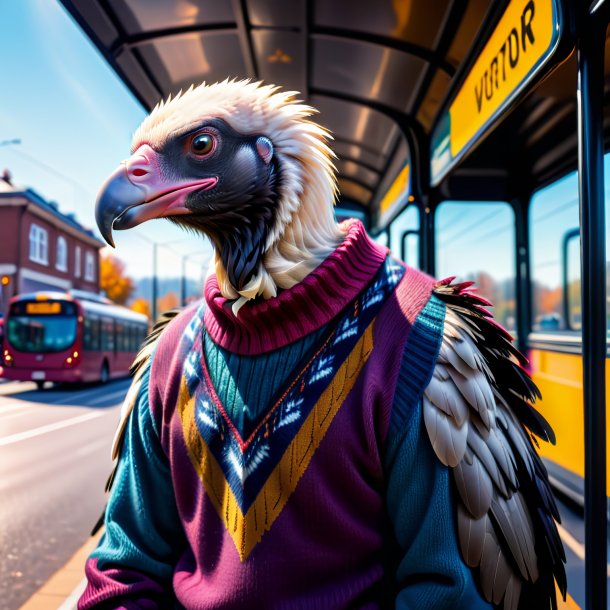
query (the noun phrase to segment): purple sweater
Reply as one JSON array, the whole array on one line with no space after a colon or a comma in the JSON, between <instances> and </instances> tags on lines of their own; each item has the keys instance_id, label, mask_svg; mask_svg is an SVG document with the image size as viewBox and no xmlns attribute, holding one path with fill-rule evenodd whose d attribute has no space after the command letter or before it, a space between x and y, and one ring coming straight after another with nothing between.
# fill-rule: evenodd
<instances>
[{"instance_id":1,"label":"purple sweater","mask_svg":"<svg viewBox=\"0 0 610 610\"><path fill-rule=\"evenodd\" d=\"M161 335L143 392L144 417L150 417L148 439L154 448L133 449L133 437L128 437L127 450L143 452L126 457L114 494L116 507L107 514L107 539L87 563L89 585L78 607L215 609L220 608L373 608L393 604L397 593L395 571L402 541L388 516L387 440L403 354L410 350L416 359L406 386L416 400L431 376L443 324L429 324L430 342L412 340L414 323L430 300L434 280L389 258L387 250L370 241L360 223L351 223L344 243L302 283L274 299L245 306L235 319L212 276L206 284L205 301L182 312ZM202 331L221 347L248 356L274 351L326 325L330 328L299 368L296 376L250 431L237 429L214 390L202 353ZM140 521L151 523L149 540L143 530L132 536L120 521L127 510L150 513ZM133 553L130 545L151 560L136 567L120 557ZM167 564L171 580L171 594L152 576L164 572L160 564ZM151 488L149 470L167 471L156 489ZM177 519L181 525L178 535L170 533Z\"/></svg>"}]
</instances>

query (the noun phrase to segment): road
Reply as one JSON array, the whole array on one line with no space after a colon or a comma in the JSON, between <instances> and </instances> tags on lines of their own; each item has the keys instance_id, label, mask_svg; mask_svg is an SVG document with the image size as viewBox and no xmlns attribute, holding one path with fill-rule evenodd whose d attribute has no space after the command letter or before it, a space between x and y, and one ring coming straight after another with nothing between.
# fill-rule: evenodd
<instances>
[{"instance_id":1,"label":"road","mask_svg":"<svg viewBox=\"0 0 610 610\"><path fill-rule=\"evenodd\" d=\"M38 392L34 383L0 383L0 525L0 610L16 610L57 570L83 545L105 504L104 483L111 469L110 448L120 411L120 405L129 385L129 379L71 389L59 386Z\"/></svg>"},{"instance_id":2,"label":"road","mask_svg":"<svg viewBox=\"0 0 610 610\"><path fill-rule=\"evenodd\" d=\"M100 515L105 501L103 486L111 468L110 447L119 415L120 405L129 385L129 379L71 389L60 386L38 391L33 383L0 382L0 592L0 610L16 610L61 567L87 539L92 526ZM584 609L584 527L581 511L560 499L558 503L562 518L561 535L566 549L569 593L578 605Z\"/></svg>"}]
</instances>

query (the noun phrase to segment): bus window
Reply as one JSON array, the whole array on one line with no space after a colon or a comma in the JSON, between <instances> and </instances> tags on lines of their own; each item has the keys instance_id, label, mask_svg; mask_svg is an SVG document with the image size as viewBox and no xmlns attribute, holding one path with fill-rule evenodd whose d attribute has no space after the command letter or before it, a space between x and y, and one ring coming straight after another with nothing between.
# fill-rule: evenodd
<instances>
[{"instance_id":1,"label":"bus window","mask_svg":"<svg viewBox=\"0 0 610 610\"><path fill-rule=\"evenodd\" d=\"M417 232L419 231L419 213L416 205L408 205L402 213L394 220L390 226L390 247L394 255L413 267L419 267L419 236Z\"/></svg>"},{"instance_id":2,"label":"bus window","mask_svg":"<svg viewBox=\"0 0 610 610\"><path fill-rule=\"evenodd\" d=\"M109 351L113 349L111 345L113 337L113 333L112 320L109 318L105 318L102 320L102 324L101 347L102 351Z\"/></svg>"},{"instance_id":3,"label":"bus window","mask_svg":"<svg viewBox=\"0 0 610 610\"><path fill-rule=\"evenodd\" d=\"M495 304L491 310L496 320L506 328L514 331L516 324L515 310L516 292L514 213L510 206L503 202L478 202L446 201L437 208L435 217L436 233L436 274L438 278L457 276L458 281L475 281L478 294Z\"/></svg>"},{"instance_id":4,"label":"bus window","mask_svg":"<svg viewBox=\"0 0 610 610\"><path fill-rule=\"evenodd\" d=\"M85 317L84 324L84 329L83 346L85 350L96 351L100 350L101 340L101 320L95 316L89 315Z\"/></svg>"}]
</instances>

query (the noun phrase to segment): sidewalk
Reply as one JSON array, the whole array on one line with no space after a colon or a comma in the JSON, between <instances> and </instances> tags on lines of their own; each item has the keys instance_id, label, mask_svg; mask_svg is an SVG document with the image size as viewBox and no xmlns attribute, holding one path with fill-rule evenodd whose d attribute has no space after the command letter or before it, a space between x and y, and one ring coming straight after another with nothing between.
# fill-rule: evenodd
<instances>
[{"instance_id":1,"label":"sidewalk","mask_svg":"<svg viewBox=\"0 0 610 610\"><path fill-rule=\"evenodd\" d=\"M103 532L101 530L95 537L91 538L72 556L68 562L49 579L19 610L76 610L77 601L85 587L84 573L83 569L86 559L98 542ZM568 595L565 603L557 591L558 610L580 610L580 606Z\"/></svg>"},{"instance_id":2,"label":"sidewalk","mask_svg":"<svg viewBox=\"0 0 610 610\"><path fill-rule=\"evenodd\" d=\"M86 559L97 544L102 532L99 532L96 536L91 538L71 557L69 561L48 580L19 610L74 610L78 599L85 587L84 570Z\"/></svg>"}]
</instances>

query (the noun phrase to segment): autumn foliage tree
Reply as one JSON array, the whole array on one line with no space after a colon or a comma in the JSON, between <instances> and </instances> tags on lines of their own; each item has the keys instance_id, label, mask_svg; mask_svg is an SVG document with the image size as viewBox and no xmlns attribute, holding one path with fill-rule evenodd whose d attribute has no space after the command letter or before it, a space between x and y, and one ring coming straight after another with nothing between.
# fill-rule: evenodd
<instances>
[{"instance_id":1,"label":"autumn foliage tree","mask_svg":"<svg viewBox=\"0 0 610 610\"><path fill-rule=\"evenodd\" d=\"M157 303L158 305L158 311L162 312L170 310L178 306L180 302L178 296L173 292L169 292L164 295L158 299Z\"/></svg>"},{"instance_id":2,"label":"autumn foliage tree","mask_svg":"<svg viewBox=\"0 0 610 610\"><path fill-rule=\"evenodd\" d=\"M146 315L149 319L151 316L151 311L150 304L148 300L142 297L141 297L134 300L130 306L133 311Z\"/></svg>"},{"instance_id":3,"label":"autumn foliage tree","mask_svg":"<svg viewBox=\"0 0 610 610\"><path fill-rule=\"evenodd\" d=\"M100 260L100 285L110 300L121 305L125 305L134 290L134 285L133 280L125 275L125 264L119 259L110 254L103 254Z\"/></svg>"}]
</instances>

